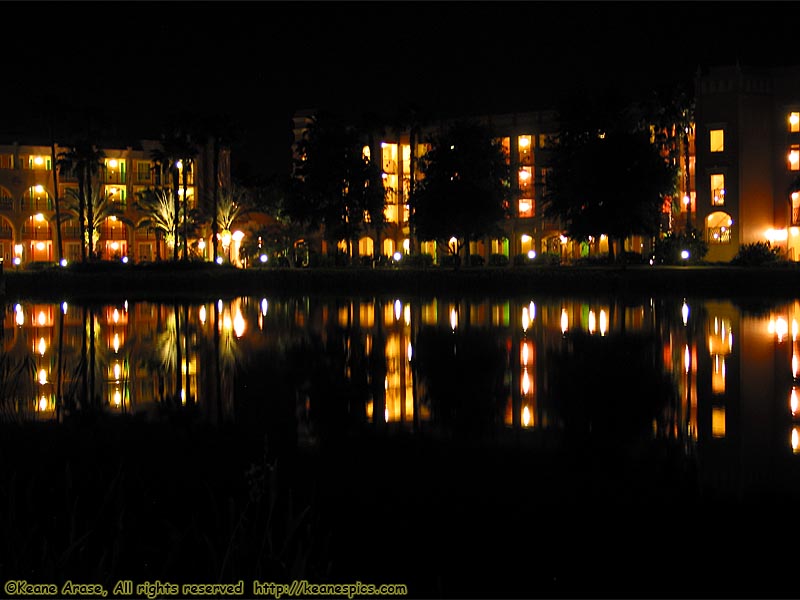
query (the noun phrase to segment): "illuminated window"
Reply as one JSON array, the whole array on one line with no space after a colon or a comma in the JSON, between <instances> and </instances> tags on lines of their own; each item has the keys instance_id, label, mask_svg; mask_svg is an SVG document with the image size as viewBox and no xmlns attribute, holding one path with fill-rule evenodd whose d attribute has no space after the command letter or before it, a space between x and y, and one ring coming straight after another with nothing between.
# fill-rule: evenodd
<instances>
[{"instance_id":1,"label":"illuminated window","mask_svg":"<svg viewBox=\"0 0 800 600\"><path fill-rule=\"evenodd\" d=\"M791 112L789 116L789 128L790 132L800 132L800 112Z\"/></svg>"},{"instance_id":2,"label":"illuminated window","mask_svg":"<svg viewBox=\"0 0 800 600\"><path fill-rule=\"evenodd\" d=\"M790 194L792 211L791 216L791 225L800 225L800 192L795 191Z\"/></svg>"},{"instance_id":3,"label":"illuminated window","mask_svg":"<svg viewBox=\"0 0 800 600\"><path fill-rule=\"evenodd\" d=\"M395 144L381 143L382 151L382 167L384 172L388 174L397 174L398 146Z\"/></svg>"},{"instance_id":4,"label":"illuminated window","mask_svg":"<svg viewBox=\"0 0 800 600\"><path fill-rule=\"evenodd\" d=\"M523 195L531 189L533 181L533 172L531 167L523 167L519 169L518 177L519 189L523 194Z\"/></svg>"},{"instance_id":5,"label":"illuminated window","mask_svg":"<svg viewBox=\"0 0 800 600\"><path fill-rule=\"evenodd\" d=\"M800 170L800 145L794 143L791 147L788 157L789 165L789 169L793 171Z\"/></svg>"},{"instance_id":6,"label":"illuminated window","mask_svg":"<svg viewBox=\"0 0 800 600\"><path fill-rule=\"evenodd\" d=\"M710 130L710 152L724 152L724 130L720 129Z\"/></svg>"},{"instance_id":7,"label":"illuminated window","mask_svg":"<svg viewBox=\"0 0 800 600\"><path fill-rule=\"evenodd\" d=\"M528 135L522 135L518 137L519 159L520 164L527 165L531 163L532 151L532 136Z\"/></svg>"},{"instance_id":8,"label":"illuminated window","mask_svg":"<svg viewBox=\"0 0 800 600\"><path fill-rule=\"evenodd\" d=\"M533 199L529 198L520 199L518 205L519 217L534 217L534 212L535 204Z\"/></svg>"},{"instance_id":9,"label":"illuminated window","mask_svg":"<svg viewBox=\"0 0 800 600\"><path fill-rule=\"evenodd\" d=\"M706 228L709 244L727 244L731 243L731 230L733 222L732 218L726 212L716 211L707 216L706 223Z\"/></svg>"},{"instance_id":10,"label":"illuminated window","mask_svg":"<svg viewBox=\"0 0 800 600\"><path fill-rule=\"evenodd\" d=\"M725 195L724 174L713 174L710 176L711 190L711 204L714 206L725 206Z\"/></svg>"}]
</instances>

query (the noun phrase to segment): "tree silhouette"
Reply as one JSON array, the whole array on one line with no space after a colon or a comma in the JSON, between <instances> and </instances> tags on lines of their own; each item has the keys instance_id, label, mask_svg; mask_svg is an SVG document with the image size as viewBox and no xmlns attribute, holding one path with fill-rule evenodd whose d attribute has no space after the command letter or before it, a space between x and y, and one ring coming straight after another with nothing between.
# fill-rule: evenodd
<instances>
[{"instance_id":1,"label":"tree silhouette","mask_svg":"<svg viewBox=\"0 0 800 600\"><path fill-rule=\"evenodd\" d=\"M465 245L469 249L468 242L499 233L502 220L508 216L508 207L511 201L510 171L503 148L488 129L478 124L461 121L431 140L432 148L420 161L420 170L424 177L412 191L409 202L411 210L410 223L420 240L437 241L444 247L450 248L449 240L456 237L455 255Z\"/></svg>"}]
</instances>

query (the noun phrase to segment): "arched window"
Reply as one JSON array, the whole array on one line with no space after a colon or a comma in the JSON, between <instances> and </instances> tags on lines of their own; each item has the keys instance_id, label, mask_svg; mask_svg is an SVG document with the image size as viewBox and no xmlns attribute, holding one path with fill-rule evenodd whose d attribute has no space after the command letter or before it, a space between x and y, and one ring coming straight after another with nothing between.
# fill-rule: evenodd
<instances>
[{"instance_id":1,"label":"arched window","mask_svg":"<svg viewBox=\"0 0 800 600\"><path fill-rule=\"evenodd\" d=\"M709 244L727 244L731 243L731 232L733 220L728 213L721 211L717 211L708 215L706 219L706 224L707 240Z\"/></svg>"}]
</instances>

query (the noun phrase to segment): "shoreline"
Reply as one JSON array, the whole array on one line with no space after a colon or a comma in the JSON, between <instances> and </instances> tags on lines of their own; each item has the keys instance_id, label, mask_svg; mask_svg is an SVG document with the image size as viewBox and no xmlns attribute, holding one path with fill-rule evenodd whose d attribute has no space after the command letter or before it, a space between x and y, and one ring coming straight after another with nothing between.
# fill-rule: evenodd
<instances>
[{"instance_id":1,"label":"shoreline","mask_svg":"<svg viewBox=\"0 0 800 600\"><path fill-rule=\"evenodd\" d=\"M166 263L146 266L122 266L114 264L82 265L78 269L51 268L40 270L7 270L2 274L3 296L8 302L18 299L58 301L63 300L122 299L201 299L263 294L272 295L292 294L329 295L492 296L565 294L664 295L790 299L800 297L800 267L786 266L758 267L714 266L607 266L503 267L419 268L377 269L357 267L320 268L260 268L240 269L210 265L177 265Z\"/></svg>"}]
</instances>

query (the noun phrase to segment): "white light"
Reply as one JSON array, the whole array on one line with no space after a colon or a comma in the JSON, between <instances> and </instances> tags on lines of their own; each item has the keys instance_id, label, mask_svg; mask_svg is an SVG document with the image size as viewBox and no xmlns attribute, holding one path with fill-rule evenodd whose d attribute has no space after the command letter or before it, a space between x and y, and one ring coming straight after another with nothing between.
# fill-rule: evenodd
<instances>
[{"instance_id":1,"label":"white light","mask_svg":"<svg viewBox=\"0 0 800 600\"><path fill-rule=\"evenodd\" d=\"M690 254L688 250L682 250L681 253L681 257L683 260L687 260L689 258Z\"/></svg>"},{"instance_id":2,"label":"white light","mask_svg":"<svg viewBox=\"0 0 800 600\"><path fill-rule=\"evenodd\" d=\"M399 252L395 252L393 255L393 259L398 262L401 260L402 256L403 255Z\"/></svg>"},{"instance_id":3,"label":"white light","mask_svg":"<svg viewBox=\"0 0 800 600\"><path fill-rule=\"evenodd\" d=\"M220 265L224 264L223 263L223 258L221 256L217 256L216 263Z\"/></svg>"},{"instance_id":4,"label":"white light","mask_svg":"<svg viewBox=\"0 0 800 600\"><path fill-rule=\"evenodd\" d=\"M536 255L536 252L533 250L529 250L527 254L528 258L531 260L535 259Z\"/></svg>"},{"instance_id":5,"label":"white light","mask_svg":"<svg viewBox=\"0 0 800 600\"><path fill-rule=\"evenodd\" d=\"M265 254L261 254L259 258L260 262L265 263L268 261L268 256Z\"/></svg>"}]
</instances>

